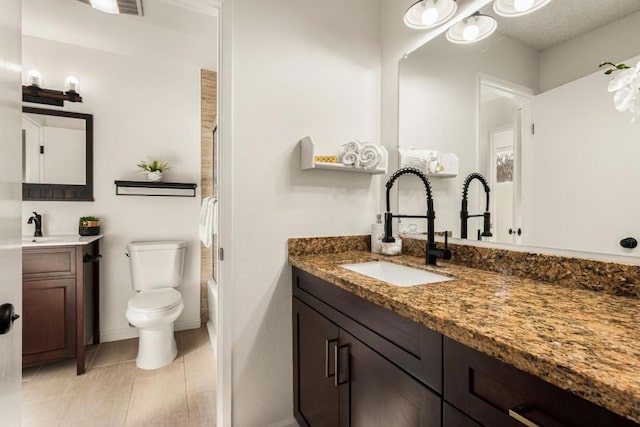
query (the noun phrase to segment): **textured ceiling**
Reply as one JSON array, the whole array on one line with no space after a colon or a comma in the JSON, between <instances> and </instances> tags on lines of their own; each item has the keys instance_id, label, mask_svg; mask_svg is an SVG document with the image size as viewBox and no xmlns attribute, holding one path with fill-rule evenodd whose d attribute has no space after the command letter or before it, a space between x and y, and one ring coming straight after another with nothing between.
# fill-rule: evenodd
<instances>
[{"instance_id":1,"label":"textured ceiling","mask_svg":"<svg viewBox=\"0 0 640 427\"><path fill-rule=\"evenodd\" d=\"M629 14L640 10L640 0L553 0L551 3L538 11L522 17L508 18L497 16L493 11L491 3L484 9L485 13L495 17L498 21L498 32L519 40L530 46L539 50L543 50L560 42L571 39L584 33L612 22Z\"/></svg>"}]
</instances>

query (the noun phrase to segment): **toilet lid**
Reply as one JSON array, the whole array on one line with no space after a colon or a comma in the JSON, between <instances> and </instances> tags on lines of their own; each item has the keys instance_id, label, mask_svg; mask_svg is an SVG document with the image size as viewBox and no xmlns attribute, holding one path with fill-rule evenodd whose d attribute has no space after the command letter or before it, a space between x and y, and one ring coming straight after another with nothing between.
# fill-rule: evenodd
<instances>
[{"instance_id":1,"label":"toilet lid","mask_svg":"<svg viewBox=\"0 0 640 427\"><path fill-rule=\"evenodd\" d=\"M162 289L158 289L143 291L130 298L128 304L129 309L140 311L151 311L162 310L174 307L182 302L182 296L179 292L172 288L166 288Z\"/></svg>"}]
</instances>

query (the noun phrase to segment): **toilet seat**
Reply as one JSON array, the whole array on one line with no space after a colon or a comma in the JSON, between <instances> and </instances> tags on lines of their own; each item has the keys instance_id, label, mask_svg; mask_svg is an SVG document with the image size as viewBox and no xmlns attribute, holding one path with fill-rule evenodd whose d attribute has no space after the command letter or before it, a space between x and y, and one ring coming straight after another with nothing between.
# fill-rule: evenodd
<instances>
[{"instance_id":1,"label":"toilet seat","mask_svg":"<svg viewBox=\"0 0 640 427\"><path fill-rule=\"evenodd\" d=\"M172 288L164 288L162 289L156 289L138 292L136 295L129 299L128 306L128 310L139 312L151 312L171 309L179 305L183 302L182 296L179 292Z\"/></svg>"}]
</instances>

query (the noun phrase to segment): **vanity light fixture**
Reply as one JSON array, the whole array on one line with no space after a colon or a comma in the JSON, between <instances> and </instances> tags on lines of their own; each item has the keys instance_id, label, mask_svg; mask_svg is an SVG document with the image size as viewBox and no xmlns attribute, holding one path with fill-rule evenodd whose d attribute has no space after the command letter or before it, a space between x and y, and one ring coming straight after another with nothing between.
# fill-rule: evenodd
<instances>
[{"instance_id":1,"label":"vanity light fixture","mask_svg":"<svg viewBox=\"0 0 640 427\"><path fill-rule=\"evenodd\" d=\"M540 9L550 3L552 0L495 0L493 7L495 12L500 16L509 17L515 17L522 16Z\"/></svg>"},{"instance_id":2,"label":"vanity light fixture","mask_svg":"<svg viewBox=\"0 0 640 427\"><path fill-rule=\"evenodd\" d=\"M449 29L446 33L447 40L456 44L469 44L477 42L490 36L497 28L497 22L493 17L477 12L466 18L449 28Z\"/></svg>"},{"instance_id":3,"label":"vanity light fixture","mask_svg":"<svg viewBox=\"0 0 640 427\"><path fill-rule=\"evenodd\" d=\"M27 85L22 85L22 98L23 102L35 103L58 106L64 106L64 101L75 102L83 102L82 98L79 93L79 81L77 77L73 76L67 76L65 83L65 92L61 91L42 88L42 78L40 73L36 70L30 70L27 75Z\"/></svg>"},{"instance_id":4,"label":"vanity light fixture","mask_svg":"<svg viewBox=\"0 0 640 427\"><path fill-rule=\"evenodd\" d=\"M409 27L415 29L426 29L433 28L444 23L454 15L457 9L457 5L456 0L420 0L413 4L404 14L404 23Z\"/></svg>"},{"instance_id":5,"label":"vanity light fixture","mask_svg":"<svg viewBox=\"0 0 640 427\"><path fill-rule=\"evenodd\" d=\"M27 84L30 86L35 86L40 87L42 84L42 78L41 73L37 70L33 69L28 71L27 76Z\"/></svg>"},{"instance_id":6,"label":"vanity light fixture","mask_svg":"<svg viewBox=\"0 0 640 427\"><path fill-rule=\"evenodd\" d=\"M90 3L93 8L102 12L110 14L118 14L120 13L118 5L117 0L90 0Z\"/></svg>"}]
</instances>

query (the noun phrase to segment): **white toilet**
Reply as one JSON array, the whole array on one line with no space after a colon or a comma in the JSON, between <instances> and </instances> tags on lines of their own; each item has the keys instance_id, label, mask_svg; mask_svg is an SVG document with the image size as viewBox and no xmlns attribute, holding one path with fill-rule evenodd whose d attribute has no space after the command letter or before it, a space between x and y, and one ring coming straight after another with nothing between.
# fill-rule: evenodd
<instances>
[{"instance_id":1,"label":"white toilet","mask_svg":"<svg viewBox=\"0 0 640 427\"><path fill-rule=\"evenodd\" d=\"M127 245L130 267L132 288L139 292L129 300L126 312L126 317L130 324L139 328L139 346L136 361L138 367L144 369L156 369L169 364L176 358L177 350L174 334L174 323L183 311L184 305L182 295L174 288L182 285L184 259L186 248L186 241L146 241L144 242L132 242Z\"/></svg>"}]
</instances>

